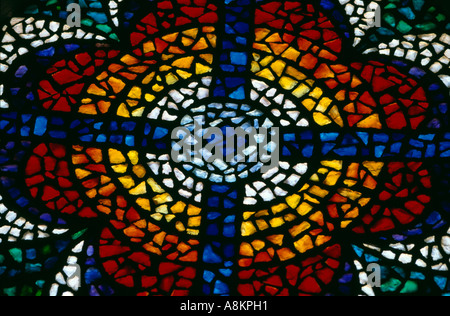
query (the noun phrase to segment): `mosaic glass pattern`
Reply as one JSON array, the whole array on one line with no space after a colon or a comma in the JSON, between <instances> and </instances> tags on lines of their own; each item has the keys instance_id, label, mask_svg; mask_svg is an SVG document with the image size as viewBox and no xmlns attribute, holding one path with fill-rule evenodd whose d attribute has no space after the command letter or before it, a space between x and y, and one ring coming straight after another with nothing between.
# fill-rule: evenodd
<instances>
[{"instance_id":1,"label":"mosaic glass pattern","mask_svg":"<svg viewBox=\"0 0 450 316\"><path fill-rule=\"evenodd\" d=\"M262 0L139 0L81 1L81 27L68 26L66 6L75 1L36 1L0 27L0 295L103 295L249 295L449 295L450 234L449 215L450 132L448 126L450 40L448 18L440 0L377 1L381 11L381 27L369 27L374 3L364 0L278 1ZM197 121L207 127L279 127L279 141L265 149L281 153L278 164L264 173L258 163L195 160L175 162L169 154L175 145L171 132L180 126L192 131ZM371 262L381 266L381 286L371 286L366 268Z\"/></svg>"}]
</instances>

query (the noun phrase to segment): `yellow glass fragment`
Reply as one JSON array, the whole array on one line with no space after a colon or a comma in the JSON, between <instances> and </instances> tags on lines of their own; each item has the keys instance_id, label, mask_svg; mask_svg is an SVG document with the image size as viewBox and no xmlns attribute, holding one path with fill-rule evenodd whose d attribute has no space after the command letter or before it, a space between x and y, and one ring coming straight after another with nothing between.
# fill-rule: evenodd
<instances>
[{"instance_id":1,"label":"yellow glass fragment","mask_svg":"<svg viewBox=\"0 0 450 316\"><path fill-rule=\"evenodd\" d=\"M282 204L277 205L272 207L271 209L273 214L276 214L283 211L283 210L287 209L287 205L282 203Z\"/></svg>"},{"instance_id":2,"label":"yellow glass fragment","mask_svg":"<svg viewBox=\"0 0 450 316\"><path fill-rule=\"evenodd\" d=\"M321 211L318 211L309 217L309 219L317 223L321 226L325 225L324 224L324 219L323 215Z\"/></svg>"},{"instance_id":3,"label":"yellow glass fragment","mask_svg":"<svg viewBox=\"0 0 450 316\"><path fill-rule=\"evenodd\" d=\"M321 126L324 126L332 123L333 121L327 116L319 112L314 112L313 115L314 121Z\"/></svg>"},{"instance_id":4,"label":"yellow glass fragment","mask_svg":"<svg viewBox=\"0 0 450 316\"><path fill-rule=\"evenodd\" d=\"M311 99L306 99L302 101L302 105L307 109L310 111L312 111L314 108L316 106L317 102Z\"/></svg>"},{"instance_id":5,"label":"yellow glass fragment","mask_svg":"<svg viewBox=\"0 0 450 316\"><path fill-rule=\"evenodd\" d=\"M141 165L137 165L133 166L133 172L137 177L142 178L146 175L146 169Z\"/></svg>"},{"instance_id":6,"label":"yellow glass fragment","mask_svg":"<svg viewBox=\"0 0 450 316\"><path fill-rule=\"evenodd\" d=\"M141 97L142 92L140 87L134 86L130 91L128 94L128 97L135 99L140 99Z\"/></svg>"},{"instance_id":7,"label":"yellow glass fragment","mask_svg":"<svg viewBox=\"0 0 450 316\"><path fill-rule=\"evenodd\" d=\"M102 175L101 175L100 179L100 183L103 185L110 182L111 180L112 179L106 176Z\"/></svg>"},{"instance_id":8,"label":"yellow glass fragment","mask_svg":"<svg viewBox=\"0 0 450 316\"><path fill-rule=\"evenodd\" d=\"M260 210L262 211L258 211L255 216L255 217L260 218L258 217L269 216L269 214L268 210Z\"/></svg>"},{"instance_id":9,"label":"yellow glass fragment","mask_svg":"<svg viewBox=\"0 0 450 316\"><path fill-rule=\"evenodd\" d=\"M316 110L320 112L325 113L328 108L332 102L332 100L326 97L323 97L319 102L317 108L316 106Z\"/></svg>"},{"instance_id":10,"label":"yellow glass fragment","mask_svg":"<svg viewBox=\"0 0 450 316\"><path fill-rule=\"evenodd\" d=\"M286 90L291 90L295 88L298 84L298 81L291 78L292 77L282 76L279 82L281 87Z\"/></svg>"},{"instance_id":11,"label":"yellow glass fragment","mask_svg":"<svg viewBox=\"0 0 450 316\"><path fill-rule=\"evenodd\" d=\"M175 225L175 228L180 232L184 232L186 229L182 222L178 221Z\"/></svg>"},{"instance_id":12,"label":"yellow glass fragment","mask_svg":"<svg viewBox=\"0 0 450 316\"><path fill-rule=\"evenodd\" d=\"M264 39L271 31L269 29L261 28L257 28L255 31L256 42L258 42Z\"/></svg>"},{"instance_id":13,"label":"yellow glass fragment","mask_svg":"<svg viewBox=\"0 0 450 316\"><path fill-rule=\"evenodd\" d=\"M310 93L310 96L316 99L320 99L323 93L323 90L317 87Z\"/></svg>"},{"instance_id":14,"label":"yellow glass fragment","mask_svg":"<svg viewBox=\"0 0 450 316\"><path fill-rule=\"evenodd\" d=\"M126 162L126 159L124 155L119 151L111 148L108 151L110 163L114 164L118 164Z\"/></svg>"},{"instance_id":15,"label":"yellow glass fragment","mask_svg":"<svg viewBox=\"0 0 450 316\"><path fill-rule=\"evenodd\" d=\"M122 91L125 86L125 83L121 80L114 77L110 77L108 80L108 82L111 86L113 90L116 94Z\"/></svg>"},{"instance_id":16,"label":"yellow glass fragment","mask_svg":"<svg viewBox=\"0 0 450 316\"><path fill-rule=\"evenodd\" d=\"M76 169L75 172L78 179L82 179L92 174L91 172L83 169Z\"/></svg>"},{"instance_id":17,"label":"yellow glass fragment","mask_svg":"<svg viewBox=\"0 0 450 316\"><path fill-rule=\"evenodd\" d=\"M243 219L246 220L247 220L255 214L255 212L244 212L243 215Z\"/></svg>"},{"instance_id":18,"label":"yellow glass fragment","mask_svg":"<svg viewBox=\"0 0 450 316\"><path fill-rule=\"evenodd\" d=\"M177 38L179 34L179 32L175 32L177 33L173 33L163 36L162 39L163 40L167 42L174 42Z\"/></svg>"},{"instance_id":19,"label":"yellow glass fragment","mask_svg":"<svg viewBox=\"0 0 450 316\"><path fill-rule=\"evenodd\" d=\"M193 74L179 69L175 71L177 72L176 73L183 79L187 79L191 77L192 75Z\"/></svg>"},{"instance_id":20,"label":"yellow glass fragment","mask_svg":"<svg viewBox=\"0 0 450 316\"><path fill-rule=\"evenodd\" d=\"M302 202L298 208L297 207L297 211L301 216L308 214L313 208L314 207L305 202Z\"/></svg>"},{"instance_id":21,"label":"yellow glass fragment","mask_svg":"<svg viewBox=\"0 0 450 316\"><path fill-rule=\"evenodd\" d=\"M307 76L301 72L296 69L296 68L289 66L286 69L286 74L289 75L298 80L303 80L307 78Z\"/></svg>"},{"instance_id":22,"label":"yellow glass fragment","mask_svg":"<svg viewBox=\"0 0 450 316\"><path fill-rule=\"evenodd\" d=\"M259 251L265 247L265 242L257 239L257 240L252 241L251 244L256 251Z\"/></svg>"},{"instance_id":23,"label":"yellow glass fragment","mask_svg":"<svg viewBox=\"0 0 450 316\"><path fill-rule=\"evenodd\" d=\"M153 42L151 41L147 41L149 42L144 43L143 46L144 53L154 52L156 49L156 48Z\"/></svg>"},{"instance_id":24,"label":"yellow glass fragment","mask_svg":"<svg viewBox=\"0 0 450 316\"><path fill-rule=\"evenodd\" d=\"M129 193L132 195L142 195L147 193L146 184L146 182L144 181L142 182L134 188L129 190Z\"/></svg>"},{"instance_id":25,"label":"yellow glass fragment","mask_svg":"<svg viewBox=\"0 0 450 316\"><path fill-rule=\"evenodd\" d=\"M188 56L190 57L186 57L175 60L172 64L173 67L181 68L185 69L189 69L191 66L194 60L194 57L192 56Z\"/></svg>"},{"instance_id":26,"label":"yellow glass fragment","mask_svg":"<svg viewBox=\"0 0 450 316\"><path fill-rule=\"evenodd\" d=\"M276 251L278 256L281 261L285 261L291 259L295 257L295 254L288 248L281 248L283 249L279 249Z\"/></svg>"},{"instance_id":27,"label":"yellow glass fragment","mask_svg":"<svg viewBox=\"0 0 450 316\"><path fill-rule=\"evenodd\" d=\"M132 177L130 176L125 176L123 177L119 177L119 180L122 184L125 189L130 189L135 186L135 183Z\"/></svg>"},{"instance_id":28,"label":"yellow glass fragment","mask_svg":"<svg viewBox=\"0 0 450 316\"><path fill-rule=\"evenodd\" d=\"M285 62L281 60L278 60L271 64L271 69L280 77L283 73L284 70L286 66L286 62Z\"/></svg>"},{"instance_id":29,"label":"yellow glass fragment","mask_svg":"<svg viewBox=\"0 0 450 316\"><path fill-rule=\"evenodd\" d=\"M310 88L306 85L302 83L301 82L300 86L295 89L292 93L295 97L300 98L307 94L309 91L310 93Z\"/></svg>"},{"instance_id":30,"label":"yellow glass fragment","mask_svg":"<svg viewBox=\"0 0 450 316\"><path fill-rule=\"evenodd\" d=\"M312 186L309 191L310 193L323 198L324 197L330 192L328 191L323 189L317 186Z\"/></svg>"},{"instance_id":31,"label":"yellow glass fragment","mask_svg":"<svg viewBox=\"0 0 450 316\"><path fill-rule=\"evenodd\" d=\"M301 54L299 51L291 47L290 47L281 55L282 57L293 61L296 62Z\"/></svg>"},{"instance_id":32,"label":"yellow glass fragment","mask_svg":"<svg viewBox=\"0 0 450 316\"><path fill-rule=\"evenodd\" d=\"M212 64L213 62L213 56L214 58L213 54L200 54L200 58L201 58L207 62L207 63Z\"/></svg>"},{"instance_id":33,"label":"yellow glass fragment","mask_svg":"<svg viewBox=\"0 0 450 316\"><path fill-rule=\"evenodd\" d=\"M320 246L324 244L330 240L331 240L331 236L318 235L316 239L315 244L316 246Z\"/></svg>"},{"instance_id":34,"label":"yellow glass fragment","mask_svg":"<svg viewBox=\"0 0 450 316\"><path fill-rule=\"evenodd\" d=\"M186 204L180 201L179 201L174 205L172 206L170 210L173 212L171 213L176 213L176 214L184 212L184 210L186 206Z\"/></svg>"},{"instance_id":35,"label":"yellow glass fragment","mask_svg":"<svg viewBox=\"0 0 450 316\"><path fill-rule=\"evenodd\" d=\"M150 211L151 209L150 205L150 201L148 199L144 198L138 198L136 201L137 204L145 210Z\"/></svg>"},{"instance_id":36,"label":"yellow glass fragment","mask_svg":"<svg viewBox=\"0 0 450 316\"><path fill-rule=\"evenodd\" d=\"M276 245L277 245L281 246L283 243L284 235L280 234L276 234L278 235L272 235L267 237L266 239L272 243Z\"/></svg>"},{"instance_id":37,"label":"yellow glass fragment","mask_svg":"<svg viewBox=\"0 0 450 316\"><path fill-rule=\"evenodd\" d=\"M153 79L156 73L157 72L152 72L143 79L142 83L146 85L146 84L150 83Z\"/></svg>"},{"instance_id":38,"label":"yellow glass fragment","mask_svg":"<svg viewBox=\"0 0 450 316\"><path fill-rule=\"evenodd\" d=\"M305 231L311 227L311 225L307 222L305 221L300 224L295 226L290 229L289 228L289 232L293 238Z\"/></svg>"},{"instance_id":39,"label":"yellow glass fragment","mask_svg":"<svg viewBox=\"0 0 450 316\"><path fill-rule=\"evenodd\" d=\"M87 192L86 193L87 196L92 199L96 197L97 195L97 191L96 189L92 189Z\"/></svg>"},{"instance_id":40,"label":"yellow glass fragment","mask_svg":"<svg viewBox=\"0 0 450 316\"><path fill-rule=\"evenodd\" d=\"M195 41L194 39L186 37L182 37L182 44L187 47L192 45Z\"/></svg>"},{"instance_id":41,"label":"yellow glass fragment","mask_svg":"<svg viewBox=\"0 0 450 316\"><path fill-rule=\"evenodd\" d=\"M217 36L214 34L208 34L206 35L210 43L213 48L216 48L217 42Z\"/></svg>"},{"instance_id":42,"label":"yellow glass fragment","mask_svg":"<svg viewBox=\"0 0 450 316\"><path fill-rule=\"evenodd\" d=\"M335 123L336 123L341 127L345 126L344 125L344 123L340 114L338 107L336 105L332 107L332 108L328 113L329 117L331 117Z\"/></svg>"},{"instance_id":43,"label":"yellow glass fragment","mask_svg":"<svg viewBox=\"0 0 450 316\"><path fill-rule=\"evenodd\" d=\"M266 57L259 62L261 66L266 67L275 59L275 57L271 55L270 55Z\"/></svg>"},{"instance_id":44,"label":"yellow glass fragment","mask_svg":"<svg viewBox=\"0 0 450 316\"><path fill-rule=\"evenodd\" d=\"M242 243L241 242L239 254L243 256L252 257L254 256L254 252L252 246L248 243L244 243L246 242Z\"/></svg>"},{"instance_id":45,"label":"yellow glass fragment","mask_svg":"<svg viewBox=\"0 0 450 316\"><path fill-rule=\"evenodd\" d=\"M186 231L186 233L190 235L195 236L199 235L200 231L198 229L194 229L188 228Z\"/></svg>"},{"instance_id":46,"label":"yellow glass fragment","mask_svg":"<svg viewBox=\"0 0 450 316\"><path fill-rule=\"evenodd\" d=\"M330 186L334 186L337 182L341 175L341 172L334 171L330 171L327 176L323 183L326 185Z\"/></svg>"},{"instance_id":47,"label":"yellow glass fragment","mask_svg":"<svg viewBox=\"0 0 450 316\"><path fill-rule=\"evenodd\" d=\"M114 165L110 167L117 173L125 173L127 171L128 167L128 165L126 164L116 164L118 165Z\"/></svg>"},{"instance_id":48,"label":"yellow glass fragment","mask_svg":"<svg viewBox=\"0 0 450 316\"><path fill-rule=\"evenodd\" d=\"M279 33L273 33L271 36L267 37L265 41L269 43L281 43L282 41L282 40Z\"/></svg>"},{"instance_id":49,"label":"yellow glass fragment","mask_svg":"<svg viewBox=\"0 0 450 316\"><path fill-rule=\"evenodd\" d=\"M283 218L281 217L277 217L275 218L271 218L269 222L271 226L275 228L278 227L282 226L285 222Z\"/></svg>"},{"instance_id":50,"label":"yellow glass fragment","mask_svg":"<svg viewBox=\"0 0 450 316\"><path fill-rule=\"evenodd\" d=\"M175 75L172 73L168 73L165 77L166 81L168 85L172 85L178 82L179 80L179 78Z\"/></svg>"},{"instance_id":51,"label":"yellow glass fragment","mask_svg":"<svg viewBox=\"0 0 450 316\"><path fill-rule=\"evenodd\" d=\"M250 236L257 232L257 230L253 224L253 223L249 221L246 221L242 223L241 228L241 235L244 236Z\"/></svg>"},{"instance_id":52,"label":"yellow glass fragment","mask_svg":"<svg viewBox=\"0 0 450 316\"><path fill-rule=\"evenodd\" d=\"M357 126L361 128L372 128L381 129L382 127L381 123L379 119L379 115L378 114L374 114L357 123Z\"/></svg>"},{"instance_id":53,"label":"yellow glass fragment","mask_svg":"<svg viewBox=\"0 0 450 316\"><path fill-rule=\"evenodd\" d=\"M157 84L156 84L152 86L152 90L156 92L161 92L164 88L164 86Z\"/></svg>"},{"instance_id":54,"label":"yellow glass fragment","mask_svg":"<svg viewBox=\"0 0 450 316\"><path fill-rule=\"evenodd\" d=\"M321 163L323 166L331 168L335 170L342 170L343 165L343 161L339 160L334 160L330 161L321 161Z\"/></svg>"},{"instance_id":55,"label":"yellow glass fragment","mask_svg":"<svg viewBox=\"0 0 450 316\"><path fill-rule=\"evenodd\" d=\"M344 218L355 218L359 216L359 209L360 208L356 207L355 208L345 214Z\"/></svg>"},{"instance_id":56,"label":"yellow glass fragment","mask_svg":"<svg viewBox=\"0 0 450 316\"><path fill-rule=\"evenodd\" d=\"M260 220L256 220L256 223L258 227L261 231L269 228L269 224L264 220L262 219L258 219Z\"/></svg>"},{"instance_id":57,"label":"yellow glass fragment","mask_svg":"<svg viewBox=\"0 0 450 316\"><path fill-rule=\"evenodd\" d=\"M379 175L383 168L384 164L383 162L377 162L369 161L365 161L364 163L363 161L363 166L367 168L372 175L377 176Z\"/></svg>"},{"instance_id":58,"label":"yellow glass fragment","mask_svg":"<svg viewBox=\"0 0 450 316\"><path fill-rule=\"evenodd\" d=\"M253 43L253 48L256 50L263 51L268 53L272 53L271 49L266 45L265 44L255 43L257 42Z\"/></svg>"},{"instance_id":59,"label":"yellow glass fragment","mask_svg":"<svg viewBox=\"0 0 450 316\"><path fill-rule=\"evenodd\" d=\"M128 65L133 65L139 63L139 60L132 56L128 54L127 54L123 56L120 60L124 63Z\"/></svg>"},{"instance_id":60,"label":"yellow glass fragment","mask_svg":"<svg viewBox=\"0 0 450 316\"><path fill-rule=\"evenodd\" d=\"M189 205L187 210L187 214L190 216L199 215L201 212L201 208L191 205Z\"/></svg>"},{"instance_id":61,"label":"yellow glass fragment","mask_svg":"<svg viewBox=\"0 0 450 316\"><path fill-rule=\"evenodd\" d=\"M340 188L339 190L338 188L338 193L343 196L351 199L352 200L356 200L361 197L362 193L350 189L344 188Z\"/></svg>"},{"instance_id":62,"label":"yellow glass fragment","mask_svg":"<svg viewBox=\"0 0 450 316\"><path fill-rule=\"evenodd\" d=\"M194 217L190 217L188 220L188 227L199 227L201 223L201 216L196 216Z\"/></svg>"},{"instance_id":63,"label":"yellow glass fragment","mask_svg":"<svg viewBox=\"0 0 450 316\"><path fill-rule=\"evenodd\" d=\"M298 205L300 203L301 199L300 195L295 194L286 198L286 201L289 206L293 209L295 209Z\"/></svg>"},{"instance_id":64,"label":"yellow glass fragment","mask_svg":"<svg viewBox=\"0 0 450 316\"><path fill-rule=\"evenodd\" d=\"M198 75L207 73L212 71L212 68L208 66L206 66L200 63L196 63L196 74Z\"/></svg>"},{"instance_id":65,"label":"yellow glass fragment","mask_svg":"<svg viewBox=\"0 0 450 316\"><path fill-rule=\"evenodd\" d=\"M254 73L259 72L261 69L259 63L255 61L252 61L251 64L251 71Z\"/></svg>"},{"instance_id":66,"label":"yellow glass fragment","mask_svg":"<svg viewBox=\"0 0 450 316\"><path fill-rule=\"evenodd\" d=\"M272 50L274 54L279 55L283 53L289 46L289 44L285 43L270 43L271 50Z\"/></svg>"},{"instance_id":67,"label":"yellow glass fragment","mask_svg":"<svg viewBox=\"0 0 450 316\"><path fill-rule=\"evenodd\" d=\"M164 189L152 178L149 178L147 181L148 184L151 188L153 192L158 193L165 193Z\"/></svg>"},{"instance_id":68,"label":"yellow glass fragment","mask_svg":"<svg viewBox=\"0 0 450 316\"><path fill-rule=\"evenodd\" d=\"M296 248L300 253L304 253L309 250L313 248L314 248L314 246L310 236L308 235L303 236L301 239L293 243Z\"/></svg>"},{"instance_id":69,"label":"yellow glass fragment","mask_svg":"<svg viewBox=\"0 0 450 316\"><path fill-rule=\"evenodd\" d=\"M127 155L133 165L136 165L139 161L139 155L137 151L133 150L127 153Z\"/></svg>"},{"instance_id":70,"label":"yellow glass fragment","mask_svg":"<svg viewBox=\"0 0 450 316\"><path fill-rule=\"evenodd\" d=\"M87 92L90 94L102 96L106 96L106 91L103 89L94 84L91 84L88 89Z\"/></svg>"},{"instance_id":71,"label":"yellow glass fragment","mask_svg":"<svg viewBox=\"0 0 450 316\"><path fill-rule=\"evenodd\" d=\"M199 29L197 28L194 28L181 32L185 35L190 37L194 39L196 38L199 32Z\"/></svg>"},{"instance_id":72,"label":"yellow glass fragment","mask_svg":"<svg viewBox=\"0 0 450 316\"><path fill-rule=\"evenodd\" d=\"M202 28L202 32L205 33L211 33L215 31L215 27L211 26L205 26Z\"/></svg>"},{"instance_id":73,"label":"yellow glass fragment","mask_svg":"<svg viewBox=\"0 0 450 316\"><path fill-rule=\"evenodd\" d=\"M209 47L207 43L205 38L203 36L192 48L192 50L196 51L203 50L207 49Z\"/></svg>"},{"instance_id":74,"label":"yellow glass fragment","mask_svg":"<svg viewBox=\"0 0 450 316\"><path fill-rule=\"evenodd\" d=\"M173 200L173 198L168 193L164 193L156 196L152 199L155 204L158 205L169 202L172 202Z\"/></svg>"},{"instance_id":75,"label":"yellow glass fragment","mask_svg":"<svg viewBox=\"0 0 450 316\"><path fill-rule=\"evenodd\" d=\"M168 65L163 65L159 67L159 72L166 72L172 69L172 67Z\"/></svg>"},{"instance_id":76,"label":"yellow glass fragment","mask_svg":"<svg viewBox=\"0 0 450 316\"><path fill-rule=\"evenodd\" d=\"M255 74L258 76L272 81L274 81L275 80L275 76L273 74L269 69L266 68L261 71Z\"/></svg>"}]
</instances>

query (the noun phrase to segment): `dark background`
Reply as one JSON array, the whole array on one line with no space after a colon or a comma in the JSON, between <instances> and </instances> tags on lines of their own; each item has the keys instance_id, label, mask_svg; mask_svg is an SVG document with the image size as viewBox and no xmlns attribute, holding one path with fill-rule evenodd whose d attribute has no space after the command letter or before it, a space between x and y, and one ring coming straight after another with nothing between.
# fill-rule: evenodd
<instances>
[{"instance_id":1,"label":"dark background","mask_svg":"<svg viewBox=\"0 0 450 316\"><path fill-rule=\"evenodd\" d=\"M0 21L9 20L12 16L13 18L14 13L18 13L33 2L32 0L0 0Z\"/></svg>"}]
</instances>

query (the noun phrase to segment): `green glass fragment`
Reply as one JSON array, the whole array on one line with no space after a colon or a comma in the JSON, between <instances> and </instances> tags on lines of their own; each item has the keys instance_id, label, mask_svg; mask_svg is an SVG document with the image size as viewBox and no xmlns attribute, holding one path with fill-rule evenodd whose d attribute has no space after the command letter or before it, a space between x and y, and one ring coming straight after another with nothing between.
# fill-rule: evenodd
<instances>
[{"instance_id":1,"label":"green glass fragment","mask_svg":"<svg viewBox=\"0 0 450 316\"><path fill-rule=\"evenodd\" d=\"M421 11L423 7L424 3L424 0L413 0L413 5L415 10L417 11Z\"/></svg>"},{"instance_id":2,"label":"green glass fragment","mask_svg":"<svg viewBox=\"0 0 450 316\"><path fill-rule=\"evenodd\" d=\"M119 39L117 35L118 34L113 33L109 35L110 38L114 40L119 41Z\"/></svg>"},{"instance_id":3,"label":"green glass fragment","mask_svg":"<svg viewBox=\"0 0 450 316\"><path fill-rule=\"evenodd\" d=\"M30 286L26 285L22 288L20 296L33 296L33 288Z\"/></svg>"},{"instance_id":4,"label":"green glass fragment","mask_svg":"<svg viewBox=\"0 0 450 316\"><path fill-rule=\"evenodd\" d=\"M72 240L75 240L82 236L86 231L88 229L84 229L72 235Z\"/></svg>"},{"instance_id":5,"label":"green glass fragment","mask_svg":"<svg viewBox=\"0 0 450 316\"><path fill-rule=\"evenodd\" d=\"M89 19L84 18L86 19L82 19L81 22L82 25L89 26L89 27L93 25L93 23L94 25L93 20Z\"/></svg>"},{"instance_id":6,"label":"green glass fragment","mask_svg":"<svg viewBox=\"0 0 450 316\"><path fill-rule=\"evenodd\" d=\"M42 253L43 255L47 255L51 253L51 249L50 245L47 245L42 248Z\"/></svg>"},{"instance_id":7,"label":"green glass fragment","mask_svg":"<svg viewBox=\"0 0 450 316\"><path fill-rule=\"evenodd\" d=\"M13 258L16 262L21 263L23 259L22 258L22 250L18 248L13 248L9 250L9 252Z\"/></svg>"},{"instance_id":8,"label":"green glass fragment","mask_svg":"<svg viewBox=\"0 0 450 316\"><path fill-rule=\"evenodd\" d=\"M16 287L13 287L9 288L4 288L3 291L4 295L11 296L15 296L16 294Z\"/></svg>"},{"instance_id":9,"label":"green glass fragment","mask_svg":"<svg viewBox=\"0 0 450 316\"><path fill-rule=\"evenodd\" d=\"M407 23L405 21L401 20L398 24L396 28L402 33L405 33L403 34L410 32L412 30L412 26L411 26Z\"/></svg>"},{"instance_id":10,"label":"green glass fragment","mask_svg":"<svg viewBox=\"0 0 450 316\"><path fill-rule=\"evenodd\" d=\"M436 24L435 24L431 22L427 22L427 23L418 24L414 27L422 31L430 31L436 28Z\"/></svg>"},{"instance_id":11,"label":"green glass fragment","mask_svg":"<svg viewBox=\"0 0 450 316\"><path fill-rule=\"evenodd\" d=\"M396 291L401 284L401 281L397 279L392 278L387 281L387 282L382 284L381 287L381 291L384 292L392 292Z\"/></svg>"},{"instance_id":12,"label":"green glass fragment","mask_svg":"<svg viewBox=\"0 0 450 316\"><path fill-rule=\"evenodd\" d=\"M436 16L436 20L439 22L445 21L446 20L446 16L443 14L439 14Z\"/></svg>"},{"instance_id":13,"label":"green glass fragment","mask_svg":"<svg viewBox=\"0 0 450 316\"><path fill-rule=\"evenodd\" d=\"M96 25L96 28L103 32L108 33L110 33L112 31L111 27L107 26L109 25L102 24L98 24L100 25Z\"/></svg>"},{"instance_id":14,"label":"green glass fragment","mask_svg":"<svg viewBox=\"0 0 450 316\"><path fill-rule=\"evenodd\" d=\"M400 292L402 294L407 294L414 293L418 291L418 286L416 282L411 280L407 280L403 288Z\"/></svg>"},{"instance_id":15,"label":"green glass fragment","mask_svg":"<svg viewBox=\"0 0 450 316\"><path fill-rule=\"evenodd\" d=\"M388 24L393 27L396 25L396 20L394 15L390 14L385 14L383 17L384 21Z\"/></svg>"}]
</instances>

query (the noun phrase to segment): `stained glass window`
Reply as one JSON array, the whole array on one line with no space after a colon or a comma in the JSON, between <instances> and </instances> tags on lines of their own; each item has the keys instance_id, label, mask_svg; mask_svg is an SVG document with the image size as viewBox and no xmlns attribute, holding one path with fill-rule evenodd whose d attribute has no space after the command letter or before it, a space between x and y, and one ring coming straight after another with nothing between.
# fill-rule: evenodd
<instances>
[{"instance_id":1,"label":"stained glass window","mask_svg":"<svg viewBox=\"0 0 450 316\"><path fill-rule=\"evenodd\" d=\"M450 236L449 215L450 134L448 118L450 75L450 26L443 0L301 0L283 1L261 0L35 0L1 21L0 46L0 296L63 296L159 295L188 296L407 295L449 295ZM221 139L216 136L231 129L237 133ZM238 131L257 131L240 137ZM71 3L81 10L67 10Z\"/></svg>"}]
</instances>

